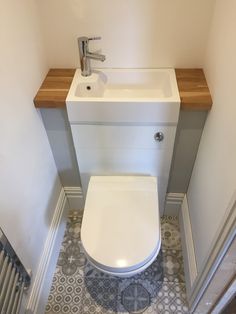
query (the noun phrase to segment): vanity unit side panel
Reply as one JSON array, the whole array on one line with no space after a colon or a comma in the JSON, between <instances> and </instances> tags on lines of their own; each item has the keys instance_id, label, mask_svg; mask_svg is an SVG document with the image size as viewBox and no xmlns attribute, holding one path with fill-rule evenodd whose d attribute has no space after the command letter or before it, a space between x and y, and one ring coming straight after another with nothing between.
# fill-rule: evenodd
<instances>
[{"instance_id":1,"label":"vanity unit side panel","mask_svg":"<svg viewBox=\"0 0 236 314\"><path fill-rule=\"evenodd\" d=\"M168 187L168 193L186 193L187 191L194 164L196 158L201 137L208 111L185 111L181 110L177 127L176 134L173 156L172 160L169 180Z\"/></svg>"},{"instance_id":2,"label":"vanity unit side panel","mask_svg":"<svg viewBox=\"0 0 236 314\"><path fill-rule=\"evenodd\" d=\"M73 142L70 125L68 119L66 108L61 109L57 108L49 109L50 108L45 109L41 108L40 113L43 121L50 145L51 149L57 168L61 183L63 187L80 187L81 185L80 177Z\"/></svg>"}]
</instances>

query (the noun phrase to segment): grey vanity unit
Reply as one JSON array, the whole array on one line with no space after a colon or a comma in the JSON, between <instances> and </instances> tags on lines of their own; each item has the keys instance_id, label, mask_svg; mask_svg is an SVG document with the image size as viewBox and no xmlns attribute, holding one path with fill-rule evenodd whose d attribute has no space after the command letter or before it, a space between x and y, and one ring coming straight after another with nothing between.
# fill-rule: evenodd
<instances>
[{"instance_id":1,"label":"grey vanity unit","mask_svg":"<svg viewBox=\"0 0 236 314\"><path fill-rule=\"evenodd\" d=\"M176 132L173 155L171 165L166 200L170 199L170 203L173 202L173 198L178 197L187 191L189 182L206 118L212 104L211 98L202 69L179 69L175 71L181 100L179 116ZM49 87L54 82L55 87L60 77L60 83L56 89L62 88L61 81L61 77L67 75L66 85L68 90L71 84L74 74L73 70L51 69L38 92L34 100L35 106L39 108L48 137L61 181L63 187L76 187L81 186L80 176L69 122L65 102L68 91L59 97L55 95L55 101L53 101L53 89L48 87L48 94L47 91L47 82L50 82ZM65 91L65 85L62 90Z\"/></svg>"}]
</instances>

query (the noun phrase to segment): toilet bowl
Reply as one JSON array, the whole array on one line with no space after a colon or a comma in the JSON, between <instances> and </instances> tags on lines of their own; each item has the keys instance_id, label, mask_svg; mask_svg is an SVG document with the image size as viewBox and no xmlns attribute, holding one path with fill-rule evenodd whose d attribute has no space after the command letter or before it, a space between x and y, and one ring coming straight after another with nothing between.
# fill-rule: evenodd
<instances>
[{"instance_id":1,"label":"toilet bowl","mask_svg":"<svg viewBox=\"0 0 236 314\"><path fill-rule=\"evenodd\" d=\"M157 181L156 177L148 176L91 176L88 187L81 230L81 240L86 255L88 259L95 267L101 271L114 276L123 277L130 277L146 269L155 259L159 252L161 244L160 225L158 202Z\"/></svg>"}]
</instances>

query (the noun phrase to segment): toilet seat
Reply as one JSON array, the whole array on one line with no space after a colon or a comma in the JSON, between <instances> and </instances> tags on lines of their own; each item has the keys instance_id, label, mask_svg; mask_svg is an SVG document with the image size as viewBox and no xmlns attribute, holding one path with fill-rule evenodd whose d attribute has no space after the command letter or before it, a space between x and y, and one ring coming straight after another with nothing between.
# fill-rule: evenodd
<instances>
[{"instance_id":1,"label":"toilet seat","mask_svg":"<svg viewBox=\"0 0 236 314\"><path fill-rule=\"evenodd\" d=\"M81 240L86 254L91 263L97 268L102 271L109 274L121 277L127 277L135 274L147 268L154 260L159 252L161 243L157 186L157 178L149 176L91 176L88 188L81 231Z\"/></svg>"}]
</instances>

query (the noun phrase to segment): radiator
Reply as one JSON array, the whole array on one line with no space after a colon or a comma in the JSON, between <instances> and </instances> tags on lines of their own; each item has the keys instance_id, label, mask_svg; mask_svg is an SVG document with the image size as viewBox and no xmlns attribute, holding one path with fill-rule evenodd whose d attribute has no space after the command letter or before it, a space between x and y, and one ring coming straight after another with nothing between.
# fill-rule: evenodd
<instances>
[{"instance_id":1,"label":"radiator","mask_svg":"<svg viewBox=\"0 0 236 314\"><path fill-rule=\"evenodd\" d=\"M2 230L0 228L0 314L14 314L19 313L24 290L25 290L29 287L31 279L25 268L17 256L14 250L7 239Z\"/></svg>"}]
</instances>

